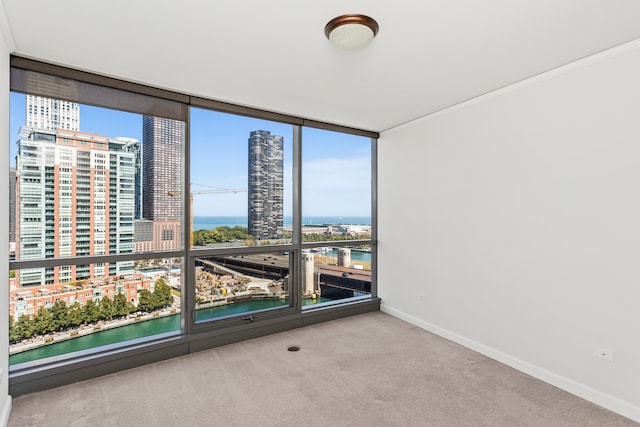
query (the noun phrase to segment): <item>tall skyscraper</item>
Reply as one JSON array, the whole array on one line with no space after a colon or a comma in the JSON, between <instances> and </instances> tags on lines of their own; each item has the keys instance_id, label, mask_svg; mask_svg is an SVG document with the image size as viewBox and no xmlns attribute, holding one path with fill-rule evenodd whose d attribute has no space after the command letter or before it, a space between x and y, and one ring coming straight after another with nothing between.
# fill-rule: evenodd
<instances>
[{"instance_id":1,"label":"tall skyscraper","mask_svg":"<svg viewBox=\"0 0 640 427\"><path fill-rule=\"evenodd\" d=\"M80 131L80 111L77 103L30 95L26 95L26 126L42 129L54 130L59 128L76 131Z\"/></svg>"},{"instance_id":2,"label":"tall skyscraper","mask_svg":"<svg viewBox=\"0 0 640 427\"><path fill-rule=\"evenodd\" d=\"M283 136L271 135L269 131L258 130L251 132L249 137L248 200L248 232L257 239L278 239L283 237L283 169L284 141Z\"/></svg>"},{"instance_id":3,"label":"tall skyscraper","mask_svg":"<svg viewBox=\"0 0 640 427\"><path fill-rule=\"evenodd\" d=\"M183 192L182 175L184 137L185 123L180 121L150 116L143 116L142 168L142 215L144 219L154 221L154 250L170 250L182 248L182 238L181 225Z\"/></svg>"},{"instance_id":4,"label":"tall skyscraper","mask_svg":"<svg viewBox=\"0 0 640 427\"><path fill-rule=\"evenodd\" d=\"M134 154L135 158L135 174L134 179L135 195L134 199L135 209L134 219L142 219L142 156L141 144L137 139L122 137L118 137L117 140L124 142L123 150Z\"/></svg>"},{"instance_id":5,"label":"tall skyscraper","mask_svg":"<svg viewBox=\"0 0 640 427\"><path fill-rule=\"evenodd\" d=\"M134 193L135 155L122 150L127 142L98 135L60 129L56 131L29 127L21 127L16 168L17 231L16 258L20 260L128 253L134 250ZM134 262L118 262L44 268L21 269L16 275L20 286L47 285L97 277L132 274Z\"/></svg>"},{"instance_id":6,"label":"tall skyscraper","mask_svg":"<svg viewBox=\"0 0 640 427\"><path fill-rule=\"evenodd\" d=\"M16 169L12 167L9 173L9 243L15 243L16 214Z\"/></svg>"}]
</instances>

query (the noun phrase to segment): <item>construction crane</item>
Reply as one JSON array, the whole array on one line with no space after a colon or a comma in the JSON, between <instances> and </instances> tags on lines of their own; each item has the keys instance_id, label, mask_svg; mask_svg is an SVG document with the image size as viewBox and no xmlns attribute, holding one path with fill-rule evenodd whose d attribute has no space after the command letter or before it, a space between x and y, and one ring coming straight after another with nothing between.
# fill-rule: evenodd
<instances>
[{"instance_id":1,"label":"construction crane","mask_svg":"<svg viewBox=\"0 0 640 427\"><path fill-rule=\"evenodd\" d=\"M248 190L244 189L218 189L214 190L210 190L194 191L190 192L191 197L195 194L205 194L226 193L236 193L245 192ZM178 196L180 192L168 192L168 195L172 197Z\"/></svg>"},{"instance_id":2,"label":"construction crane","mask_svg":"<svg viewBox=\"0 0 640 427\"><path fill-rule=\"evenodd\" d=\"M190 191L190 228L191 232L190 237L190 246L193 247L194 224L193 217L194 219L193 208L193 195L208 194L233 193L239 193L246 192L246 189L235 188L231 189L224 188L212 187L212 189L210 190ZM171 191L167 193L170 197L177 197L181 194L178 192L173 192ZM196 184L197 185L206 186L201 184ZM191 185L194 185L192 182Z\"/></svg>"}]
</instances>

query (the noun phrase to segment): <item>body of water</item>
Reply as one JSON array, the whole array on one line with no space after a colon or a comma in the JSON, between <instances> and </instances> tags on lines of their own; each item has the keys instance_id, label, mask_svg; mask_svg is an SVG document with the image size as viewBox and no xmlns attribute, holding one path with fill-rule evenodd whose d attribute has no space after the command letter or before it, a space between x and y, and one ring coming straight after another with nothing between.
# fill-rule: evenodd
<instances>
[{"instance_id":1,"label":"body of water","mask_svg":"<svg viewBox=\"0 0 640 427\"><path fill-rule=\"evenodd\" d=\"M9 356L9 365L31 361L111 344L120 343L129 340L180 330L180 314L175 314L105 330L58 342ZM250 300L196 311L196 321L207 320L275 307L288 305L288 301L276 300ZM319 298L314 300L310 299L303 299L303 306L315 304L331 300L327 298Z\"/></svg>"},{"instance_id":2,"label":"body of water","mask_svg":"<svg viewBox=\"0 0 640 427\"><path fill-rule=\"evenodd\" d=\"M351 259L354 260L367 262L371 262L371 251L364 251L355 249L351 249ZM323 255L332 257L337 258L337 249L332 249L321 253Z\"/></svg>"},{"instance_id":3,"label":"body of water","mask_svg":"<svg viewBox=\"0 0 640 427\"><path fill-rule=\"evenodd\" d=\"M178 330L180 329L180 315L170 315L102 331L58 342L10 356L10 365L31 361L101 346ZM289 304L280 300L250 300L196 311L196 321L200 321L241 314L246 312L278 307L285 307ZM205 229L213 229L220 226L227 226L232 228L236 226L247 227L247 217L239 216L194 216L194 230ZM370 217L360 216L302 216L303 225L343 224L371 225ZM351 255L352 260L371 261L371 253L367 251L352 250ZM313 300L309 299L303 299L303 306L329 301L326 297ZM337 251L333 249L322 254L329 256L337 257ZM292 223L291 217L284 217L284 224L289 227Z\"/></svg>"},{"instance_id":4,"label":"body of water","mask_svg":"<svg viewBox=\"0 0 640 427\"><path fill-rule=\"evenodd\" d=\"M231 228L238 226L247 227L248 221L247 216L194 216L194 230L199 230L214 229L221 226L227 226ZM369 216L302 216L303 225L341 224L371 225L371 220ZM292 216L284 216L284 226L292 226Z\"/></svg>"},{"instance_id":5,"label":"body of water","mask_svg":"<svg viewBox=\"0 0 640 427\"><path fill-rule=\"evenodd\" d=\"M288 306L289 300L269 299L264 300L251 300L230 304L197 310L195 314L196 318L196 322L215 319L217 318L242 314L251 311L255 311L270 308L284 308ZM302 305L304 306L311 305L323 302L332 301L328 298L319 298L315 299L303 299Z\"/></svg>"},{"instance_id":6,"label":"body of water","mask_svg":"<svg viewBox=\"0 0 640 427\"><path fill-rule=\"evenodd\" d=\"M105 345L117 343L129 340L177 330L180 330L180 315L176 314L139 322L85 335L51 344L16 354L10 355L9 360L10 365L25 362L87 349Z\"/></svg>"}]
</instances>

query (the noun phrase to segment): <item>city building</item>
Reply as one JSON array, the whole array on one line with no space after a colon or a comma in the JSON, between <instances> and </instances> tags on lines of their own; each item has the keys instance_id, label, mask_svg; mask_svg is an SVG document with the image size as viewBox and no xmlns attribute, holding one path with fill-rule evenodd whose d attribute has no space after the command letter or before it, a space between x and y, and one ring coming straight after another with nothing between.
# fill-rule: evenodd
<instances>
[{"instance_id":1,"label":"city building","mask_svg":"<svg viewBox=\"0 0 640 427\"><path fill-rule=\"evenodd\" d=\"M135 156L134 166L135 170L134 183L134 199L135 203L134 218L137 220L142 218L142 174L142 147L140 143L137 139L125 137L118 137L115 139L125 142L123 150L134 154Z\"/></svg>"},{"instance_id":2,"label":"city building","mask_svg":"<svg viewBox=\"0 0 640 427\"><path fill-rule=\"evenodd\" d=\"M15 252L15 239L16 235L15 233L16 227L16 168L10 168L9 173L9 243L13 246L12 251Z\"/></svg>"},{"instance_id":3,"label":"city building","mask_svg":"<svg viewBox=\"0 0 640 427\"><path fill-rule=\"evenodd\" d=\"M15 279L10 279L9 308L11 316L16 322L21 315L34 316L40 307L48 308L58 301L64 301L68 307L77 301L81 307L91 300L98 302L104 297L112 299L119 293L123 294L131 304L138 305L140 290L144 289L153 292L153 284L151 278L140 273L136 273L125 277L98 279L89 280L83 285L59 283L57 284L25 288L16 286L12 283Z\"/></svg>"},{"instance_id":4,"label":"city building","mask_svg":"<svg viewBox=\"0 0 640 427\"><path fill-rule=\"evenodd\" d=\"M273 135L268 131L258 130L250 133L249 141L248 190L248 232L257 239L280 239L283 234L283 191L284 181L283 170L284 140L282 136Z\"/></svg>"},{"instance_id":5,"label":"city building","mask_svg":"<svg viewBox=\"0 0 640 427\"><path fill-rule=\"evenodd\" d=\"M50 130L54 130L59 128L76 131L80 131L80 115L79 106L77 103L43 97L40 96L26 95L26 126L30 127Z\"/></svg>"},{"instance_id":6,"label":"city building","mask_svg":"<svg viewBox=\"0 0 640 427\"><path fill-rule=\"evenodd\" d=\"M154 221L150 220L142 219L138 219L134 221L134 252L148 252L153 251L155 246L154 233Z\"/></svg>"},{"instance_id":7,"label":"city building","mask_svg":"<svg viewBox=\"0 0 640 427\"><path fill-rule=\"evenodd\" d=\"M146 220L153 221L153 234L154 250L170 250L182 248L182 232L181 228L183 187L181 178L184 141L184 122L170 119L148 116L143 116L142 167L142 217Z\"/></svg>"},{"instance_id":8,"label":"city building","mask_svg":"<svg viewBox=\"0 0 640 427\"><path fill-rule=\"evenodd\" d=\"M133 141L112 139L105 136L61 129L49 130L23 126L20 131L16 169L16 218L16 231L20 238L16 245L16 259L22 260L89 255L119 254L134 252L134 238L133 234L135 155L123 149ZM98 263L87 265L23 269L15 273L19 287L50 285L90 278L132 274L133 270L133 261L112 263Z\"/></svg>"}]
</instances>

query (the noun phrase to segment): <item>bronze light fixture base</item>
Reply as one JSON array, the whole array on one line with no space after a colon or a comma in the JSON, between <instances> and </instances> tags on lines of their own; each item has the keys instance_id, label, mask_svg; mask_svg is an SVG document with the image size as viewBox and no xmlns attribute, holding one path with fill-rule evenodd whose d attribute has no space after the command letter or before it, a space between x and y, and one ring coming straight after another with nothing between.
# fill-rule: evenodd
<instances>
[{"instance_id":1,"label":"bronze light fixture base","mask_svg":"<svg viewBox=\"0 0 640 427\"><path fill-rule=\"evenodd\" d=\"M379 28L378 23L372 18L365 15L357 14L346 14L337 17L329 21L326 25L324 31L327 38L336 46L348 50L353 50L363 48L377 35Z\"/></svg>"}]
</instances>

